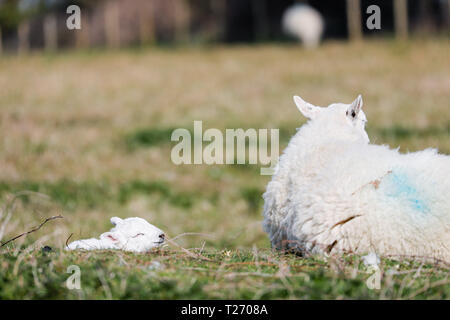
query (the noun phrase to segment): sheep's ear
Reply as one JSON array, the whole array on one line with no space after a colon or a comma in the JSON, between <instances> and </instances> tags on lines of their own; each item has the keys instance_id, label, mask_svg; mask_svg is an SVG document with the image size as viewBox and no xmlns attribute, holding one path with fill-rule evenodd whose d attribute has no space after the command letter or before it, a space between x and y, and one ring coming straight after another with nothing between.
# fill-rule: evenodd
<instances>
[{"instance_id":1,"label":"sheep's ear","mask_svg":"<svg viewBox=\"0 0 450 320\"><path fill-rule=\"evenodd\" d=\"M102 234L101 234L100 238L101 240L105 240L111 242L116 243L120 242L120 238L116 233L112 232L106 232Z\"/></svg>"},{"instance_id":2,"label":"sheep's ear","mask_svg":"<svg viewBox=\"0 0 450 320\"><path fill-rule=\"evenodd\" d=\"M358 95L358 96L351 104L348 109L346 113L348 117L352 119L356 119L359 113L362 108L363 104L363 100L361 95Z\"/></svg>"},{"instance_id":3,"label":"sheep's ear","mask_svg":"<svg viewBox=\"0 0 450 320\"><path fill-rule=\"evenodd\" d=\"M112 217L110 220L111 223L116 226L119 224L123 221L121 218L117 217Z\"/></svg>"},{"instance_id":4,"label":"sheep's ear","mask_svg":"<svg viewBox=\"0 0 450 320\"><path fill-rule=\"evenodd\" d=\"M113 232L109 231L100 235L100 240L104 242L105 243L113 244L117 246L124 245L122 244L126 243L126 238L121 234L117 232Z\"/></svg>"},{"instance_id":5,"label":"sheep's ear","mask_svg":"<svg viewBox=\"0 0 450 320\"><path fill-rule=\"evenodd\" d=\"M294 101L297 107L302 114L306 117L310 119L312 119L317 115L320 110L320 108L304 101L303 99L298 96L294 96Z\"/></svg>"}]
</instances>

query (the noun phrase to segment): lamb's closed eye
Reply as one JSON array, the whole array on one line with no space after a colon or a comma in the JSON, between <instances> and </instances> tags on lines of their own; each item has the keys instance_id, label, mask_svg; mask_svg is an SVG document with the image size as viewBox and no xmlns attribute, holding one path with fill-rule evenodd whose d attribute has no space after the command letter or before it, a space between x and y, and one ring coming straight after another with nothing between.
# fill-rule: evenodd
<instances>
[{"instance_id":1,"label":"lamb's closed eye","mask_svg":"<svg viewBox=\"0 0 450 320\"><path fill-rule=\"evenodd\" d=\"M135 238L139 236L143 236L146 234L142 233L139 233L137 234L131 238Z\"/></svg>"}]
</instances>

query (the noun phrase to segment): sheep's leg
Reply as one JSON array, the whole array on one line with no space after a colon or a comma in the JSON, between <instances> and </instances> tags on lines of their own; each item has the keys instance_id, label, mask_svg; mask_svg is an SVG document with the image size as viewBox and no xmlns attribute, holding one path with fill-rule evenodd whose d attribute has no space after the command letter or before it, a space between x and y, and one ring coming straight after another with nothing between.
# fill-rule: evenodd
<instances>
[{"instance_id":1,"label":"sheep's leg","mask_svg":"<svg viewBox=\"0 0 450 320\"><path fill-rule=\"evenodd\" d=\"M88 250L112 249L114 249L110 242L106 242L106 241L93 238L88 239L80 240L79 240L72 242L67 246L67 250L75 250L79 249Z\"/></svg>"}]
</instances>

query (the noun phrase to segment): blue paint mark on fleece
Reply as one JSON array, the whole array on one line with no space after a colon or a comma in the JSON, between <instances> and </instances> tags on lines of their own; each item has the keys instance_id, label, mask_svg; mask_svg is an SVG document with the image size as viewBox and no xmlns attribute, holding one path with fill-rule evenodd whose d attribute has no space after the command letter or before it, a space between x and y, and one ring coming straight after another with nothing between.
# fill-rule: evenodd
<instances>
[{"instance_id":1,"label":"blue paint mark on fleece","mask_svg":"<svg viewBox=\"0 0 450 320\"><path fill-rule=\"evenodd\" d=\"M407 174L399 172L394 170L392 173L385 177L385 179L388 185L386 189L386 195L390 197L405 200L410 204L413 209L420 212L425 213L429 211L429 209L425 201L421 199L420 195L418 191L411 183L407 175Z\"/></svg>"}]
</instances>

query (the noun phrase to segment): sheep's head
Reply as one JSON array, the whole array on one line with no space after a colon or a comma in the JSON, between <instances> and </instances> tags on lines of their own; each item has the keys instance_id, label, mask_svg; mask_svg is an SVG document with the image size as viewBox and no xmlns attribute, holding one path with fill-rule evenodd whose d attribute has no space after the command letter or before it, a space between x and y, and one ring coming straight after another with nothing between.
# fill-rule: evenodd
<instances>
[{"instance_id":1,"label":"sheep's head","mask_svg":"<svg viewBox=\"0 0 450 320\"><path fill-rule=\"evenodd\" d=\"M165 235L163 231L149 223L144 219L137 217L123 219L116 217L111 218L111 222L115 227L108 232L104 233L100 236L100 240L105 241L110 241L112 245L118 249L137 252L144 252L154 247L162 245L165 240Z\"/></svg>"},{"instance_id":2,"label":"sheep's head","mask_svg":"<svg viewBox=\"0 0 450 320\"><path fill-rule=\"evenodd\" d=\"M335 139L354 141L363 141L369 144L369 138L365 130L365 125L367 121L365 114L362 110L363 102L361 95L360 95L350 104L334 103L325 108L319 107L306 102L298 96L294 96L294 102L302 114L310 120L311 124L315 124L312 126L320 129L321 134L333 137Z\"/></svg>"}]
</instances>

